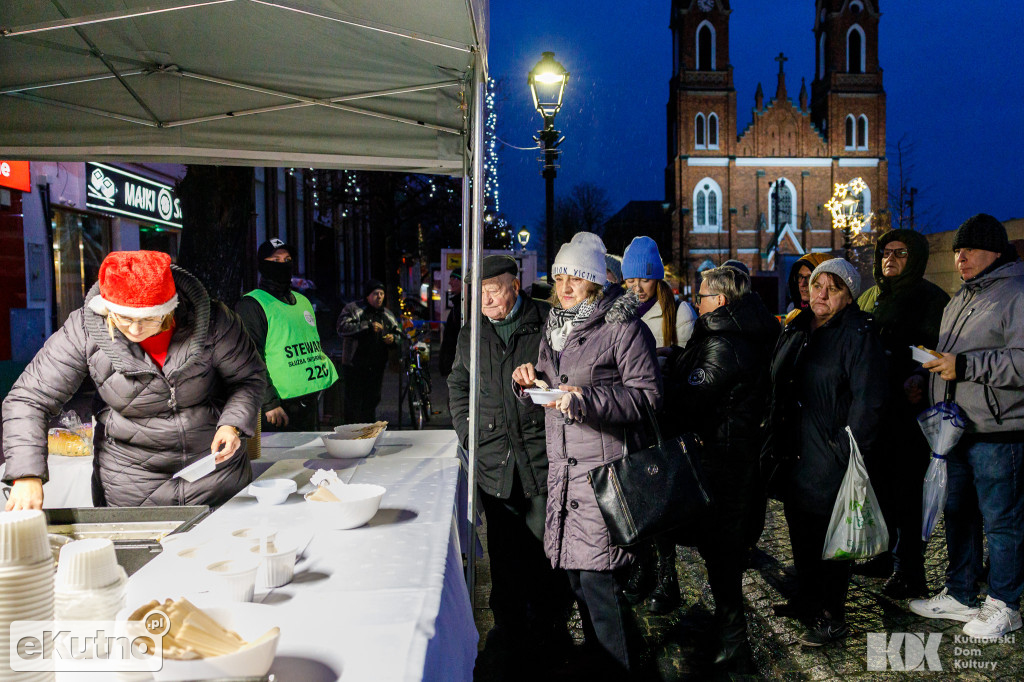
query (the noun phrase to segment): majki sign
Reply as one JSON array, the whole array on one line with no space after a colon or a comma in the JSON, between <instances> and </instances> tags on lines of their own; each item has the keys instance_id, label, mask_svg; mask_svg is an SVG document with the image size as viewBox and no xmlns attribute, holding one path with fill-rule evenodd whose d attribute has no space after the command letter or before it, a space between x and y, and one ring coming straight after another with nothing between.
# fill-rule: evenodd
<instances>
[{"instance_id":1,"label":"majki sign","mask_svg":"<svg viewBox=\"0 0 1024 682\"><path fill-rule=\"evenodd\" d=\"M130 217L146 222L156 223L178 228L182 228L182 215L180 201L175 196L173 187L105 164L88 162L86 166L87 180L87 207L105 212Z\"/></svg>"}]
</instances>

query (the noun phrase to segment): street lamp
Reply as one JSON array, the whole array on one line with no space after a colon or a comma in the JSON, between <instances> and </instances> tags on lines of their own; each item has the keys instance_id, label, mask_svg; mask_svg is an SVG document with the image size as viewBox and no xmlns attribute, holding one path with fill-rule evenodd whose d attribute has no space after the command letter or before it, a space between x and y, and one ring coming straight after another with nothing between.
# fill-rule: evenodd
<instances>
[{"instance_id":1,"label":"street lamp","mask_svg":"<svg viewBox=\"0 0 1024 682\"><path fill-rule=\"evenodd\" d=\"M831 214L834 229L842 230L844 234L844 247L848 261L853 262L854 258L854 242L864 229L871 217L871 213L863 214L863 197L867 187L865 181L858 177L847 183L835 183L833 195L825 205Z\"/></svg>"},{"instance_id":2,"label":"street lamp","mask_svg":"<svg viewBox=\"0 0 1024 682\"><path fill-rule=\"evenodd\" d=\"M554 128L554 118L562 106L565 87L569 74L559 62L555 61L553 52L544 52L541 59L529 73L528 80L535 109L541 114L544 126L534 139L543 145L544 153L544 164L542 174L545 180L546 251L547 271L549 280L554 258L555 241L554 228L554 195L553 182L556 175L556 160L559 146L564 138L559 138L560 132Z\"/></svg>"},{"instance_id":3,"label":"street lamp","mask_svg":"<svg viewBox=\"0 0 1024 682\"><path fill-rule=\"evenodd\" d=\"M525 226L517 233L518 241L522 248L522 252L526 252L526 247L531 237L530 233Z\"/></svg>"}]
</instances>

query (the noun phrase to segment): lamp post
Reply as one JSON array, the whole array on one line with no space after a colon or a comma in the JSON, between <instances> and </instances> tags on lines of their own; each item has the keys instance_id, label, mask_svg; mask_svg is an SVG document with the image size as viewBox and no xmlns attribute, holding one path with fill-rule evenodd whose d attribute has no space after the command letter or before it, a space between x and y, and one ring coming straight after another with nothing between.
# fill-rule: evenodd
<instances>
[{"instance_id":1,"label":"lamp post","mask_svg":"<svg viewBox=\"0 0 1024 682\"><path fill-rule=\"evenodd\" d=\"M565 86L569 74L559 62L555 61L553 52L544 52L541 59L529 73L528 80L535 109L541 114L543 121L543 128L534 139L543 146L544 154L544 164L542 174L545 180L546 266L549 279L554 257L555 240L554 229L554 179L556 175L558 147L565 138L559 138L560 132L554 128L554 119L562 105Z\"/></svg>"},{"instance_id":2,"label":"lamp post","mask_svg":"<svg viewBox=\"0 0 1024 682\"><path fill-rule=\"evenodd\" d=\"M847 183L835 183L833 195L825 205L831 214L834 229L842 229L844 236L844 247L846 259L855 265L854 242L871 218L871 213L864 214L862 208L863 194L867 187L863 179L858 177Z\"/></svg>"},{"instance_id":3,"label":"lamp post","mask_svg":"<svg viewBox=\"0 0 1024 682\"><path fill-rule=\"evenodd\" d=\"M530 240L531 236L530 232L524 226L517 234L518 241L521 246L522 251L525 253L527 245Z\"/></svg>"}]
</instances>

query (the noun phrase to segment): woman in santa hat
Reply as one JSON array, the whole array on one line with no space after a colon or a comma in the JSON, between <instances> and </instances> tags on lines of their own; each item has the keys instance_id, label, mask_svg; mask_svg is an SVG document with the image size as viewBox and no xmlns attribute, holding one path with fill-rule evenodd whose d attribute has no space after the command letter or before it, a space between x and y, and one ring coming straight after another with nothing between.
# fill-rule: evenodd
<instances>
[{"instance_id":1,"label":"woman in santa hat","mask_svg":"<svg viewBox=\"0 0 1024 682\"><path fill-rule=\"evenodd\" d=\"M5 509L40 509L43 501L42 485L47 481L47 423L74 394L88 374L97 387L95 457L93 495L96 506L116 506L221 504L250 482L252 475L248 459L240 454L241 436L252 436L266 382L264 365L236 315L221 303L211 299L196 277L171 264L168 254L153 251L111 252L100 266L98 282L90 289L83 307L72 312L61 329L50 337L3 401L3 451L7 461L3 482L14 484ZM172 475L211 452L216 453L216 471L191 483Z\"/></svg>"}]
</instances>

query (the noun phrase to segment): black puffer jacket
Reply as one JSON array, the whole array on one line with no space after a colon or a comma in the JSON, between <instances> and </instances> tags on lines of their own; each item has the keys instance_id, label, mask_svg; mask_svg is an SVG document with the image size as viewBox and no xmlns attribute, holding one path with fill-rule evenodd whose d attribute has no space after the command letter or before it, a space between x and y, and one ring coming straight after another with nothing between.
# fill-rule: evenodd
<instances>
[{"instance_id":1,"label":"black puffer jacket","mask_svg":"<svg viewBox=\"0 0 1024 682\"><path fill-rule=\"evenodd\" d=\"M859 448L867 461L874 451L887 394L885 355L871 316L850 303L814 332L809 329L814 313L809 309L800 312L783 331L775 351L771 372L772 382L768 437L762 459L779 458L790 462L779 482L785 499L805 512L823 515L830 514L849 460L849 441L845 429L850 425Z\"/></svg>"},{"instance_id":2,"label":"black puffer jacket","mask_svg":"<svg viewBox=\"0 0 1024 682\"><path fill-rule=\"evenodd\" d=\"M518 400L513 392L512 374L517 365L536 362L550 305L523 296L520 323L505 346L486 317L481 319L480 357L479 368L480 383L478 445L476 456L476 483L485 493L507 499L511 493L513 466L518 470L525 495L530 496L546 493L548 464L546 449L544 408ZM448 378L450 410L454 427L464 447L468 445L470 327L467 323L460 331L453 369Z\"/></svg>"},{"instance_id":3,"label":"black puffer jacket","mask_svg":"<svg viewBox=\"0 0 1024 682\"><path fill-rule=\"evenodd\" d=\"M175 312L176 325L162 371L137 343L130 342L117 331L112 341L104 317L89 309L89 301L99 293L94 284L83 308L73 311L61 329L51 336L14 385L3 404L4 452L7 459L5 483L24 477L47 479L47 424L89 375L97 387L97 396L104 406L96 415L105 432L105 440L97 442L96 456L103 493L109 506L221 504L251 481L252 473L248 458L242 451L218 466L215 472L190 484L171 475L208 453L217 427L230 424L251 437L266 385L264 365L237 316L220 302L212 301L199 281L182 269L171 266L180 302Z\"/></svg>"},{"instance_id":4,"label":"black puffer jacket","mask_svg":"<svg viewBox=\"0 0 1024 682\"><path fill-rule=\"evenodd\" d=\"M780 331L779 322L765 307L755 293L747 295L697 319L691 338L684 349L671 356L665 367L666 393L662 430L678 433L692 431L700 435L705 445L706 467L727 466L739 458L755 462L762 445L761 425L766 414L771 356Z\"/></svg>"}]
</instances>

